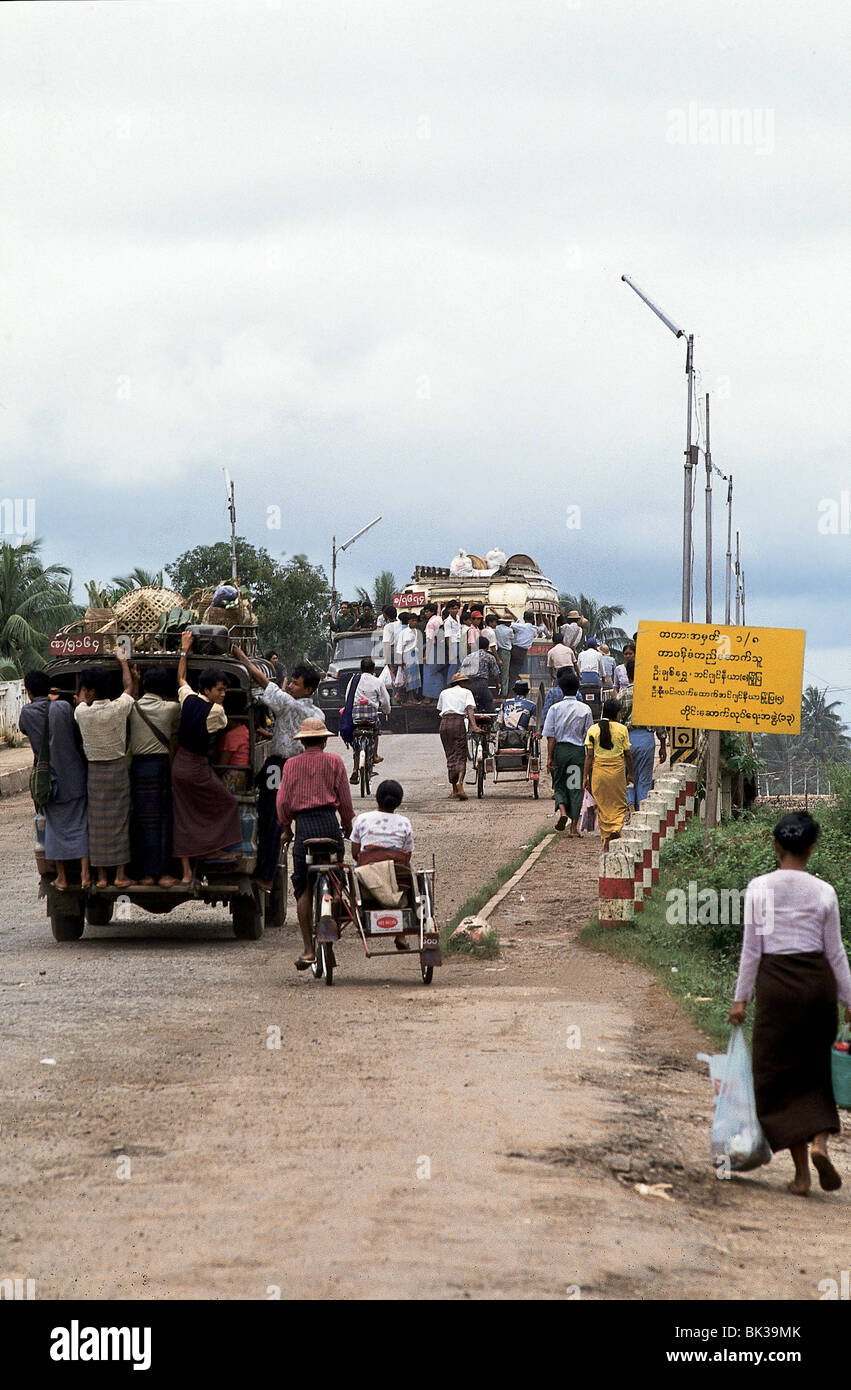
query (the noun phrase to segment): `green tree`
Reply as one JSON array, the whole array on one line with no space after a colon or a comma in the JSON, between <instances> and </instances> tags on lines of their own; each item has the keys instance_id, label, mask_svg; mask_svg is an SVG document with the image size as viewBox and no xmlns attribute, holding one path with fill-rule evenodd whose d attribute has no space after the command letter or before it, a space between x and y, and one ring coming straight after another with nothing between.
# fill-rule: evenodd
<instances>
[{"instance_id":1,"label":"green tree","mask_svg":"<svg viewBox=\"0 0 851 1390\"><path fill-rule=\"evenodd\" d=\"M805 783L812 791L816 767L820 770L820 780L825 783L835 765L848 765L851 760L851 743L846 726L836 712L840 702L826 702L826 690L810 686L803 692L801 712L801 733L797 735L762 734L756 737L757 751L764 762L770 792L784 793L803 791Z\"/></svg>"},{"instance_id":2,"label":"green tree","mask_svg":"<svg viewBox=\"0 0 851 1390\"><path fill-rule=\"evenodd\" d=\"M0 545L0 676L6 679L19 677L29 669L45 666L49 635L79 616L80 610L70 599L70 572L67 567L59 565L44 566L39 558L40 540L35 540L14 546L5 542Z\"/></svg>"},{"instance_id":3,"label":"green tree","mask_svg":"<svg viewBox=\"0 0 851 1390\"><path fill-rule=\"evenodd\" d=\"M566 615L568 611L575 610L588 620L588 626L585 630L585 639L592 637L616 650L621 652L624 644L630 640L629 635L619 626L613 625L612 620L626 611L622 605L610 605L600 604L583 593L577 596L569 593L559 593L560 610Z\"/></svg>"},{"instance_id":4,"label":"green tree","mask_svg":"<svg viewBox=\"0 0 851 1390\"><path fill-rule=\"evenodd\" d=\"M258 635L262 651L276 649L289 669L306 657L324 668L328 653L326 616L330 601L330 591L324 569L310 564L306 556L298 554L281 564L262 547L256 548L243 538L237 538L238 581L241 589L249 595L259 622ZM196 546L165 567L171 583L186 599L198 589L212 588L231 577L230 545L224 541L208 546Z\"/></svg>"}]
</instances>

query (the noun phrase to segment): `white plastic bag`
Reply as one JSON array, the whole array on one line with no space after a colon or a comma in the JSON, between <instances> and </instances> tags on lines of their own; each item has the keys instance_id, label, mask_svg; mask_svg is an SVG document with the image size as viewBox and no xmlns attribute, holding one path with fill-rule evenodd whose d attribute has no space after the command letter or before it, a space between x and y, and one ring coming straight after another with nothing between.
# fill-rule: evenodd
<instances>
[{"instance_id":1,"label":"white plastic bag","mask_svg":"<svg viewBox=\"0 0 851 1390\"><path fill-rule=\"evenodd\" d=\"M757 1117L751 1062L742 1027L733 1028L722 1074L720 1087L717 1091L711 1137L711 1154L716 1166L723 1163L733 1172L746 1172L770 1162L772 1154ZM711 1075L716 1079L718 1058L709 1058Z\"/></svg>"}]
</instances>

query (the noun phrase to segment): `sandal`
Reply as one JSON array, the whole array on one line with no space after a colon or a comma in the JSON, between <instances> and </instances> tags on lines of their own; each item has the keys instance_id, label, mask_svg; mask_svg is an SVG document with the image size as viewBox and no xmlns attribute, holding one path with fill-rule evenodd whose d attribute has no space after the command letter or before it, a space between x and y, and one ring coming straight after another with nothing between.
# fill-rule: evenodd
<instances>
[{"instance_id":1,"label":"sandal","mask_svg":"<svg viewBox=\"0 0 851 1390\"><path fill-rule=\"evenodd\" d=\"M296 959L295 964L297 970L302 971L306 970L315 965L315 957L309 957L302 955Z\"/></svg>"},{"instance_id":2,"label":"sandal","mask_svg":"<svg viewBox=\"0 0 851 1390\"><path fill-rule=\"evenodd\" d=\"M816 1170L821 1188L826 1191L836 1191L842 1186L842 1179L827 1154L812 1148L811 1153L812 1163Z\"/></svg>"}]
</instances>

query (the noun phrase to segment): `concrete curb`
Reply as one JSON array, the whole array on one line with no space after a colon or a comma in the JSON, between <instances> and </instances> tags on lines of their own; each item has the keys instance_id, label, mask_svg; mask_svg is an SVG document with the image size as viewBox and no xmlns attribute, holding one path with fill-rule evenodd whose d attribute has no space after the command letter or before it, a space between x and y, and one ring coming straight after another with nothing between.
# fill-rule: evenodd
<instances>
[{"instance_id":1,"label":"concrete curb","mask_svg":"<svg viewBox=\"0 0 851 1390\"><path fill-rule=\"evenodd\" d=\"M487 920L490 915L512 890L537 860L550 842L557 837L552 831L538 844L511 878L490 898L476 915L480 919Z\"/></svg>"},{"instance_id":2,"label":"concrete curb","mask_svg":"<svg viewBox=\"0 0 851 1390\"><path fill-rule=\"evenodd\" d=\"M0 773L0 799L7 798L28 790L31 768L24 767L19 769Z\"/></svg>"}]
</instances>

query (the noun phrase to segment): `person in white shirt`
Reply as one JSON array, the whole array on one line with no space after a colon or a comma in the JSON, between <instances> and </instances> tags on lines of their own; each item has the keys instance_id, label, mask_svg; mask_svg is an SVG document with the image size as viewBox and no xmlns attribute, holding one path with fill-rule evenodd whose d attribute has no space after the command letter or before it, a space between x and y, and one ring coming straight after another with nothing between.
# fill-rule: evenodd
<instances>
[{"instance_id":1,"label":"person in white shirt","mask_svg":"<svg viewBox=\"0 0 851 1390\"><path fill-rule=\"evenodd\" d=\"M545 629L535 624L534 613L528 609L523 616L523 621L515 621L510 626L512 637L512 646L510 660L510 678L512 683L520 677L523 666L527 659L530 648L537 637L543 637L547 635Z\"/></svg>"},{"instance_id":2,"label":"person in white shirt","mask_svg":"<svg viewBox=\"0 0 851 1390\"><path fill-rule=\"evenodd\" d=\"M557 642L550 650L547 655L547 669L553 683L555 682L561 670L568 670L577 671L577 660L573 649L569 646L562 642Z\"/></svg>"},{"instance_id":3,"label":"person in white shirt","mask_svg":"<svg viewBox=\"0 0 851 1390\"><path fill-rule=\"evenodd\" d=\"M421 636L418 625L418 616L414 613L410 612L403 615L402 624L395 640L395 657L397 665L396 680L397 688L401 690L400 698L403 703L410 697L417 701L422 700L419 661L421 650Z\"/></svg>"},{"instance_id":4,"label":"person in white shirt","mask_svg":"<svg viewBox=\"0 0 851 1390\"><path fill-rule=\"evenodd\" d=\"M613 687L616 692L626 688L631 682L626 669L626 661L631 658L634 662L635 656L635 648L633 644L627 643L623 650L623 662L615 666L613 678Z\"/></svg>"},{"instance_id":5,"label":"person in white shirt","mask_svg":"<svg viewBox=\"0 0 851 1390\"><path fill-rule=\"evenodd\" d=\"M388 860L409 868L414 845L413 829L409 818L396 813L403 799L403 788L395 780L385 780L379 784L376 794L377 810L360 814L355 819L350 836L352 858L359 867ZM394 938L397 951L406 951L410 949L402 934L396 934Z\"/></svg>"},{"instance_id":6,"label":"person in white shirt","mask_svg":"<svg viewBox=\"0 0 851 1390\"><path fill-rule=\"evenodd\" d=\"M107 887L107 867L114 867L114 885L120 888L130 887L133 882L126 873L130 854L130 783L125 757L128 716L134 705L132 676L126 658L119 656L122 675L123 691L117 698L110 698L112 679L110 670L104 666L88 667L79 674L80 686L74 713L88 763L87 777L89 858L92 867L97 868L97 888Z\"/></svg>"},{"instance_id":7,"label":"person in white shirt","mask_svg":"<svg viewBox=\"0 0 851 1390\"><path fill-rule=\"evenodd\" d=\"M447 662L446 681L448 686L458 669L462 657L466 652L461 652L462 625L459 620L460 605L458 601L452 601L443 608L443 628L446 645L446 656Z\"/></svg>"},{"instance_id":8,"label":"person in white shirt","mask_svg":"<svg viewBox=\"0 0 851 1390\"><path fill-rule=\"evenodd\" d=\"M384 664L388 666L393 665L395 650L395 642L402 625L397 616L397 609L392 605L386 605L382 610L382 615L384 622L382 637L384 652Z\"/></svg>"},{"instance_id":9,"label":"person in white shirt","mask_svg":"<svg viewBox=\"0 0 851 1390\"><path fill-rule=\"evenodd\" d=\"M379 754L379 720L382 712L389 717L391 710L391 703L387 684L383 678L375 675L375 663L371 657L362 657L360 664L360 672L353 675L346 692L346 705L350 710L352 722L367 721L373 724L374 750L373 762L377 763L384 760ZM358 750L353 748L354 763L350 781L355 784L359 779Z\"/></svg>"},{"instance_id":10,"label":"person in white shirt","mask_svg":"<svg viewBox=\"0 0 851 1390\"><path fill-rule=\"evenodd\" d=\"M734 1001L726 1022L740 1027L755 986L757 995L753 1032L753 1077L757 1117L773 1152L789 1148L796 1172L787 1189L794 1195L807 1197L811 1183L808 1144L822 1190L836 1191L842 1181L827 1152L828 1135L841 1132L833 1089L830 1056L837 1025L837 1002L845 1006L845 1023L851 1022L851 972L842 938L838 897L834 887L808 872L808 863L819 834L819 824L805 811L783 816L773 830L773 845L779 868L749 881L745 896L743 941Z\"/></svg>"},{"instance_id":11,"label":"person in white shirt","mask_svg":"<svg viewBox=\"0 0 851 1390\"><path fill-rule=\"evenodd\" d=\"M475 700L467 685L468 678L458 670L447 687L438 698L437 711L441 718L440 735L446 757L447 769L453 797L463 800L467 799L463 786L467 757L467 723L473 732L479 732L475 711Z\"/></svg>"},{"instance_id":12,"label":"person in white shirt","mask_svg":"<svg viewBox=\"0 0 851 1390\"><path fill-rule=\"evenodd\" d=\"M602 688L602 684L605 671L597 646L596 638L588 641L586 648L579 655L577 663L582 684L586 686L595 686L598 690Z\"/></svg>"}]
</instances>

